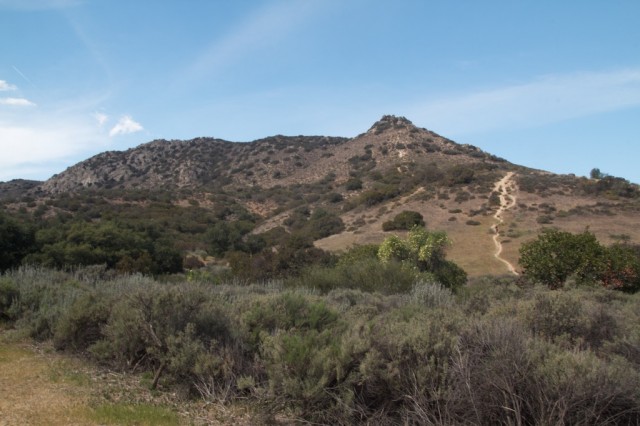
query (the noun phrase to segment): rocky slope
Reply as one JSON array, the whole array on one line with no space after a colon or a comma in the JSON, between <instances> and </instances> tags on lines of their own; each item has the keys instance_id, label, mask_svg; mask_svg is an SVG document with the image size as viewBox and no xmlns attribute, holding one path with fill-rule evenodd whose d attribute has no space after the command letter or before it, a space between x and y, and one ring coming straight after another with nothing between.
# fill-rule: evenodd
<instances>
[{"instance_id":1,"label":"rocky slope","mask_svg":"<svg viewBox=\"0 0 640 426\"><path fill-rule=\"evenodd\" d=\"M319 136L276 136L245 143L237 143L211 138L199 138L186 141L157 140L123 152L105 152L73 166L45 182L40 188L43 192L51 194L74 191L84 188L197 188L210 186L243 185L257 185L266 189L277 185L286 186L295 183L311 183L323 178L330 170L339 184L346 181L353 169L362 168L385 170L391 166L412 163L464 164L481 162L500 163L498 159L472 146L457 144L430 131L416 127L408 119L385 115L365 133L351 139Z\"/></svg>"}]
</instances>

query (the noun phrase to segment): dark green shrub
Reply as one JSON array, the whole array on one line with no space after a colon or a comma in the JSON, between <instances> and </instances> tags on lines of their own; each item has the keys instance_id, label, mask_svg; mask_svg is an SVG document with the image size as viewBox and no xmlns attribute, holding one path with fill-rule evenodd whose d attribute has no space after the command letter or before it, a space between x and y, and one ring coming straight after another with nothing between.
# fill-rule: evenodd
<instances>
[{"instance_id":1,"label":"dark green shrub","mask_svg":"<svg viewBox=\"0 0 640 426\"><path fill-rule=\"evenodd\" d=\"M348 264L353 263L359 261L371 259L377 259L377 253L380 246L373 244L368 244L364 245L356 245L350 248L340 255L338 260L338 264Z\"/></svg>"},{"instance_id":2,"label":"dark green shrub","mask_svg":"<svg viewBox=\"0 0 640 426\"><path fill-rule=\"evenodd\" d=\"M396 197L399 193L398 187L395 185L382 184L378 184L371 189L364 191L358 198L358 202L367 206L372 206L380 203L386 200Z\"/></svg>"},{"instance_id":3,"label":"dark green shrub","mask_svg":"<svg viewBox=\"0 0 640 426\"><path fill-rule=\"evenodd\" d=\"M356 191L362 189L363 185L362 180L358 178L352 178L347 181L345 185L345 189L349 191Z\"/></svg>"},{"instance_id":4,"label":"dark green shrub","mask_svg":"<svg viewBox=\"0 0 640 426\"><path fill-rule=\"evenodd\" d=\"M329 201L331 203L338 203L344 200L344 197L339 193L335 193L335 192L327 195L327 201Z\"/></svg>"},{"instance_id":5,"label":"dark green shrub","mask_svg":"<svg viewBox=\"0 0 640 426\"><path fill-rule=\"evenodd\" d=\"M447 170L446 174L446 178L447 182L451 185L461 185L470 184L474 179L475 175L475 171L471 168L467 166L461 165L456 165ZM453 155L459 154L457 151L453 151Z\"/></svg>"},{"instance_id":6,"label":"dark green shrub","mask_svg":"<svg viewBox=\"0 0 640 426\"><path fill-rule=\"evenodd\" d=\"M416 226L426 226L423 216L419 212L406 210L399 213L391 220L383 223L382 226L383 231L400 230L409 230Z\"/></svg>"},{"instance_id":7,"label":"dark green shrub","mask_svg":"<svg viewBox=\"0 0 640 426\"><path fill-rule=\"evenodd\" d=\"M341 288L357 289L368 292L379 292L383 294L390 294L407 293L412 287L419 275L416 271L397 262L382 263L376 259L364 259L341 263L335 267L311 267L303 271L301 276L287 281L287 285L295 287L304 287L314 289L326 293L334 289Z\"/></svg>"},{"instance_id":8,"label":"dark green shrub","mask_svg":"<svg viewBox=\"0 0 640 426\"><path fill-rule=\"evenodd\" d=\"M640 268L633 268L634 256L625 257L627 252L604 248L592 233L586 231L580 234L575 234L554 230L547 230L538 236L536 240L523 244L520 249L520 265L524 268L524 272L527 277L547 285L551 288L560 288L569 277L574 277L579 284L599 282L612 288L633 288L638 276L635 271L640 271Z\"/></svg>"},{"instance_id":9,"label":"dark green shrub","mask_svg":"<svg viewBox=\"0 0 640 426\"><path fill-rule=\"evenodd\" d=\"M24 257L31 251L35 249L35 239L33 231L17 221L0 212L0 272L20 265Z\"/></svg>"},{"instance_id":10,"label":"dark green shrub","mask_svg":"<svg viewBox=\"0 0 640 426\"><path fill-rule=\"evenodd\" d=\"M616 289L632 293L640 290L640 251L631 246L618 244L611 247L607 248L604 261L605 266L600 274L600 280L605 288Z\"/></svg>"},{"instance_id":11,"label":"dark green shrub","mask_svg":"<svg viewBox=\"0 0 640 426\"><path fill-rule=\"evenodd\" d=\"M10 320L14 319L14 314L10 311L13 304L18 300L19 296L19 290L17 286L8 278L2 277L0 280L0 320Z\"/></svg>"}]
</instances>

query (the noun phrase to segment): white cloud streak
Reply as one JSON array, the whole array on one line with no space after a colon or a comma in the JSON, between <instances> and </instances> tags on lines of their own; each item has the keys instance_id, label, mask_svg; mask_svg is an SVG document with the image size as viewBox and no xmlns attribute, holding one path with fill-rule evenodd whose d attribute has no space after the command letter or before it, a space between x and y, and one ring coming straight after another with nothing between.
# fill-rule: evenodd
<instances>
[{"instance_id":1,"label":"white cloud streak","mask_svg":"<svg viewBox=\"0 0 640 426\"><path fill-rule=\"evenodd\" d=\"M0 105L15 106L22 107L35 106L36 104L26 99L22 98L0 98Z\"/></svg>"},{"instance_id":2,"label":"white cloud streak","mask_svg":"<svg viewBox=\"0 0 640 426\"><path fill-rule=\"evenodd\" d=\"M9 84L9 83L4 80L0 80L0 91L12 91L17 90L17 87L14 85Z\"/></svg>"},{"instance_id":3,"label":"white cloud streak","mask_svg":"<svg viewBox=\"0 0 640 426\"><path fill-rule=\"evenodd\" d=\"M107 114L99 110L100 105L104 100L104 96L92 96L82 98L70 99L34 108L12 108L4 107L0 116L0 153L0 181L18 178L45 179L71 165L114 146L115 140L109 137L109 129L105 128L110 120ZM112 131L118 134L124 134L137 131L143 127L128 116L123 116Z\"/></svg>"},{"instance_id":4,"label":"white cloud streak","mask_svg":"<svg viewBox=\"0 0 640 426\"><path fill-rule=\"evenodd\" d=\"M99 126L102 127L105 125L109 118L110 117L106 114L99 112L97 112L93 114L93 116L96 120L97 121Z\"/></svg>"},{"instance_id":5,"label":"white cloud streak","mask_svg":"<svg viewBox=\"0 0 640 426\"><path fill-rule=\"evenodd\" d=\"M70 159L78 155L82 156L105 149L108 145L108 139L105 134L100 133L91 119L84 119L80 116L67 115L61 116L34 114L28 114L28 117L24 117L7 121L0 120L0 148L4 154L0 158L0 181L18 178L28 178L43 179L61 170L62 165Z\"/></svg>"},{"instance_id":6,"label":"white cloud streak","mask_svg":"<svg viewBox=\"0 0 640 426\"><path fill-rule=\"evenodd\" d=\"M110 131L108 135L112 137L117 135L121 135L133 133L144 130L143 126L139 123L135 121L129 116L122 116L117 123Z\"/></svg>"},{"instance_id":7,"label":"white cloud streak","mask_svg":"<svg viewBox=\"0 0 640 426\"><path fill-rule=\"evenodd\" d=\"M194 62L187 71L187 80L199 79L216 73L240 60L250 54L266 46L274 44L286 36L296 28L302 26L307 18L311 16L321 3L314 0L296 0L273 3L266 7L259 10L239 24L234 30L215 40L200 55Z\"/></svg>"},{"instance_id":8,"label":"white cloud streak","mask_svg":"<svg viewBox=\"0 0 640 426\"><path fill-rule=\"evenodd\" d=\"M527 83L448 97L410 106L405 111L406 115L417 121L427 123L440 131L450 135L456 135L496 130L529 128L631 107L640 106L640 68L633 68L604 72L586 72L543 76Z\"/></svg>"}]
</instances>

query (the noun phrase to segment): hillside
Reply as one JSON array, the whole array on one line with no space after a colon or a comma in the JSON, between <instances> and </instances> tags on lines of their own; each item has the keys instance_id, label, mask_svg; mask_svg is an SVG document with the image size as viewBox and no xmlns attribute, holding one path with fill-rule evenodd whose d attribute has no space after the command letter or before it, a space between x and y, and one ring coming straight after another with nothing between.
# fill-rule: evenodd
<instances>
[{"instance_id":1,"label":"hillside","mask_svg":"<svg viewBox=\"0 0 640 426\"><path fill-rule=\"evenodd\" d=\"M105 152L73 166L43 183L26 182L0 185L0 196L9 212L22 212L41 219L54 218L66 214L91 220L126 218L142 223L145 216L161 227L174 229L173 239L181 252L205 251L212 255L209 245L201 237L218 221L251 221L251 235L268 235L267 240L277 238L274 234L303 230L312 236L316 247L331 251L343 250L355 244L378 243L391 233L383 231L382 224L404 210L420 212L430 229L446 230L453 242L448 255L471 275L510 273L507 262L517 266L518 248L523 242L535 237L542 228L551 226L575 232L590 228L606 245L621 239L640 242L638 220L640 192L637 186L617 178L589 179L550 173L516 165L469 145L462 145L415 125L404 117L384 116L367 131L353 138L314 136L274 136L246 143L239 143L210 138L199 138L186 141L157 140L123 152ZM508 175L507 185L497 186ZM310 229L322 222L320 231ZM501 208L506 199L513 201ZM499 247L500 257L493 256Z\"/></svg>"}]
</instances>

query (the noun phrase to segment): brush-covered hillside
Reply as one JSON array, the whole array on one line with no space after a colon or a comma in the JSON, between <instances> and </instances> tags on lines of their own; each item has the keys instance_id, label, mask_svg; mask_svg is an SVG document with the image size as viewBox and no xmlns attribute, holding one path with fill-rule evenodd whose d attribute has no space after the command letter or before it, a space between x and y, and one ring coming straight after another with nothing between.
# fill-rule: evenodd
<instances>
[{"instance_id":1,"label":"brush-covered hillside","mask_svg":"<svg viewBox=\"0 0 640 426\"><path fill-rule=\"evenodd\" d=\"M587 178L555 174L516 165L469 145L462 145L421 127L402 117L384 116L365 132L353 138L317 136L274 136L246 143L231 142L212 138L198 138L186 141L156 140L122 152L105 152L68 168L45 182L16 181L0 184L0 196L4 213L33 228L38 250L31 258L55 266L106 260L91 249L107 241L120 243L122 255L107 259L107 263L127 269L178 270L178 257L190 267L227 263L235 252L254 254L267 250L282 252L282 246L303 248L308 252L338 252L358 244L380 243L391 234L402 235L412 225L402 218L421 216L428 230L444 230L450 237L449 257L472 275L518 272L518 250L522 243L535 238L542 229L552 227L573 232L591 230L603 244L639 241L640 189L625 180L604 175Z\"/></svg>"}]
</instances>

